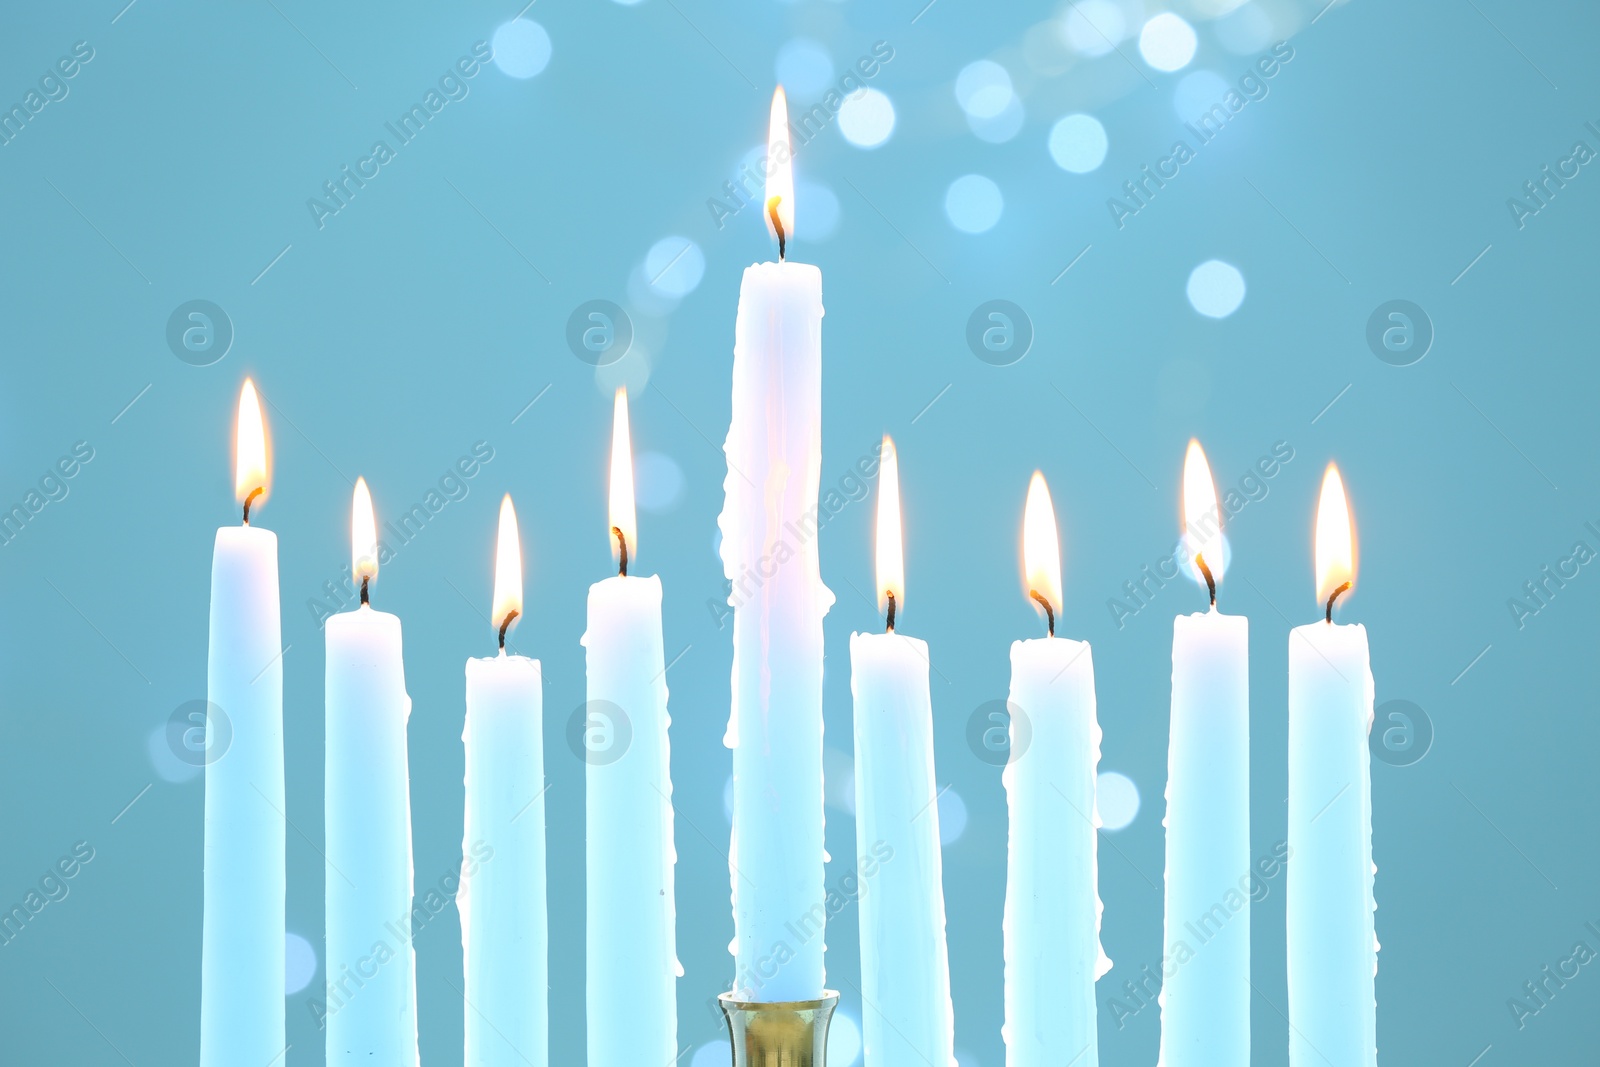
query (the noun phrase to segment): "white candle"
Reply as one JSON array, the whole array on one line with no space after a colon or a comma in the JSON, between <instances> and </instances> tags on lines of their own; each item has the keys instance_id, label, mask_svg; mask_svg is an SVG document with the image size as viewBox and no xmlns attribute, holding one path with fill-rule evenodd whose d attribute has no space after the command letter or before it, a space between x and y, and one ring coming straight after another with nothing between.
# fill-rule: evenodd
<instances>
[{"instance_id":1,"label":"white candle","mask_svg":"<svg viewBox=\"0 0 1600 1067\"><path fill-rule=\"evenodd\" d=\"M1345 1067L1373 1067L1376 1063L1375 979L1377 960L1374 914L1369 735L1373 719L1374 687L1364 626L1332 624L1333 602L1354 584L1354 530L1341 478L1331 463L1324 478L1317 514L1315 551L1319 602L1326 604L1324 620L1291 630L1289 646L1289 728L1288 867L1286 893L1290 1060L1295 1067L1333 1063Z\"/></svg>"},{"instance_id":2,"label":"white candle","mask_svg":"<svg viewBox=\"0 0 1600 1067\"><path fill-rule=\"evenodd\" d=\"M548 1062L548 940L541 674L540 661L504 653L505 634L521 612L522 586L520 550L515 513L508 495L500 508L492 620L499 629L501 647L498 656L466 661L466 717L463 738L466 750L464 862L457 903L461 913L464 959L465 1063L470 1067L544 1067Z\"/></svg>"},{"instance_id":3,"label":"white candle","mask_svg":"<svg viewBox=\"0 0 1600 1067\"><path fill-rule=\"evenodd\" d=\"M206 767L200 1064L204 1067L235 1067L240 1063L271 1062L285 1051L285 830L280 607L276 534L248 524L252 508L264 502L268 482L265 431L255 386L247 378L239 398L235 463L236 496L243 505L243 525L219 528L215 542L210 607L207 698L232 726L230 747Z\"/></svg>"},{"instance_id":4,"label":"white candle","mask_svg":"<svg viewBox=\"0 0 1600 1067\"><path fill-rule=\"evenodd\" d=\"M326 1054L329 1062L349 1062L352 1056L395 1067L419 1064L414 954L411 939L413 876L407 735L411 701L405 690L400 619L371 609L368 590L378 571L379 553L371 497L364 479L358 478L352 501L352 575L361 587L361 606L326 619L325 732L326 963Z\"/></svg>"},{"instance_id":5,"label":"white candle","mask_svg":"<svg viewBox=\"0 0 1600 1067\"><path fill-rule=\"evenodd\" d=\"M611 538L620 573L589 587L587 629L582 639L587 661L586 768L587 1063L593 1067L664 1066L678 1058L675 981L682 973L676 958L672 789L669 766L667 692L661 618L661 580L628 573L638 556L626 390L618 389L615 400L610 487ZM618 1005L625 1005L626 1022L619 1025Z\"/></svg>"},{"instance_id":6,"label":"white candle","mask_svg":"<svg viewBox=\"0 0 1600 1067\"><path fill-rule=\"evenodd\" d=\"M1003 776L1009 807L1008 867L1003 930L1007 1067L1094 1067L1098 1062L1094 982L1111 967L1098 939L1102 906L1097 892L1096 777L1102 734L1097 721L1092 662L1088 643L1054 637L1054 615L1061 602L1059 539L1048 489L1041 474L1035 471L1028 493L1024 526L1025 589L1046 615L1049 637L1015 642L1011 650L1011 752Z\"/></svg>"},{"instance_id":7,"label":"white candle","mask_svg":"<svg viewBox=\"0 0 1600 1067\"><path fill-rule=\"evenodd\" d=\"M856 823L858 851L891 856L877 870L871 890L860 896L860 947L863 1050L866 1067L954 1067L954 1024L950 991L928 670L930 665L926 642L895 632L895 612L905 604L897 455L891 439L884 437L877 516L877 582L881 607L888 611L887 633L852 633L851 656L854 705Z\"/></svg>"},{"instance_id":8,"label":"white candle","mask_svg":"<svg viewBox=\"0 0 1600 1067\"><path fill-rule=\"evenodd\" d=\"M1184 542L1192 573L1210 587L1210 611L1175 618L1172 660L1172 693L1166 809L1165 973L1161 993L1160 1067L1207 1067L1250 1063L1250 919L1248 622L1217 611L1215 589L1227 563L1214 482L1200 444L1191 440L1184 466Z\"/></svg>"},{"instance_id":9,"label":"white candle","mask_svg":"<svg viewBox=\"0 0 1600 1067\"><path fill-rule=\"evenodd\" d=\"M817 267L786 262L754 264L744 272L738 308L724 508L720 516L721 554L735 612L732 710L725 744L733 750L733 828L730 867L736 932L734 993L739 999L774 1002L820 999L824 989L823 943L825 926L822 743L823 618L834 599L821 580L816 542L821 456L821 276ZM794 225L786 108L781 88L771 111L768 219L782 243Z\"/></svg>"}]
</instances>

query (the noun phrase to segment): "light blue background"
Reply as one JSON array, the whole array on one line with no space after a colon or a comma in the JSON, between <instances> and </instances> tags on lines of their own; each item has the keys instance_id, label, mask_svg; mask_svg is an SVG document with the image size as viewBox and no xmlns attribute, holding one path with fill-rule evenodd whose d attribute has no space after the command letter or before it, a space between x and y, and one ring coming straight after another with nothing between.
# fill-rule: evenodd
<instances>
[{"instance_id":1,"label":"light blue background","mask_svg":"<svg viewBox=\"0 0 1600 1067\"><path fill-rule=\"evenodd\" d=\"M777 50L797 35L822 43L838 71L885 40L896 54L873 80L899 116L888 143L864 152L831 129L800 154L800 176L837 197L836 232L791 249L825 271L825 481L834 481L887 430L901 447L910 563L902 628L932 646L938 775L969 818L944 855L957 1035L963 1067L999 1067L1005 811L999 772L968 749L968 716L1006 691L1008 644L1041 629L1019 586L1017 554L1024 487L1036 465L1051 478L1066 548L1062 633L1094 642L1106 769L1131 776L1144 801L1133 823L1100 836L1105 945L1117 968L1099 985L1103 1063L1153 1063L1159 1026L1154 1006L1117 1025L1106 1001L1159 954L1170 617L1203 605L1198 590L1177 582L1119 630L1105 602L1174 544L1182 447L1198 435L1226 484L1283 440L1296 456L1230 525L1234 555L1221 603L1252 618L1252 848L1262 855L1284 836L1286 630L1315 617L1309 531L1323 464L1341 462L1361 535L1361 577L1341 616L1369 626L1378 698L1416 701L1437 732L1421 763L1373 768L1381 1056L1392 1064L1587 1063L1600 1036L1600 974L1587 967L1519 1031L1506 1002L1600 923L1600 866L1594 850L1598 579L1586 567L1519 629L1506 602L1581 540L1600 550L1593 305L1600 180L1588 166L1519 230L1505 202L1600 120L1592 7L1491 1L1246 3L1295 53L1270 86L1120 231L1104 202L1184 133L1172 97L1190 69L1236 80L1268 45L1236 55L1204 8L1179 3L1201 39L1194 63L1174 75L1147 66L1133 38L1092 59L1053 43L1065 6L960 2L538 2L528 11L553 41L549 67L525 81L490 66L320 231L305 204L476 43L517 14L515 4L228 5L117 1L10 10L0 44L0 102L10 106L80 39L95 56L0 154L0 503L9 509L80 439L95 456L1 553L0 904L9 909L78 840L96 856L0 955L8 1063L193 1063L198 1039L203 784L173 781L157 732L176 706L204 695L208 566L214 527L234 520L228 445L240 379L258 378L275 444L274 490L258 521L281 535L291 930L322 946L322 642L306 603L346 560L349 483L364 473L385 517L411 507L478 440L496 457L385 571L374 595L406 625L417 886L431 885L460 861L463 660L493 647L486 614L495 506L510 489L522 515L530 600L515 645L545 661L552 928L552 1062L577 1063L583 1052L583 767L565 744L566 718L582 699L584 590L609 571L603 485L612 387L632 385L635 447L667 456L684 477L678 499L642 517L638 569L664 578L677 807L681 1063L712 1064L721 1025L708 1006L731 976L724 781L730 638L708 609L723 589L714 551L738 274L771 247L752 211L717 230L704 203L762 139ZM839 802L850 749L847 634L871 626L870 504L852 503L822 533L823 576L839 597L827 626L828 841L838 869L854 854L853 819ZM460 1062L459 932L453 908L417 939L423 1059ZM1255 1063L1286 1063L1282 880L1254 910ZM1008 68L1027 121L1006 144L975 137L952 93L958 71L984 57ZM627 306L639 336L626 360L597 374L565 345L567 315L592 298ZM971 310L996 297L1024 307L1037 334L1027 358L1005 368L978 361L963 337ZM171 311L197 297L225 307L237 337L215 366L187 366L164 340ZM1421 363L1391 367L1367 348L1368 315L1396 297L1423 306L1437 334ZM1059 170L1045 147L1054 121L1081 110L1105 125L1110 154L1087 175ZM674 306L641 275L651 245L676 235L704 252L704 279ZM1239 267L1249 291L1229 318L1202 318L1184 298L1190 270L1215 257ZM1005 198L998 225L972 236L945 217L945 189L970 172L992 178ZM320 972L286 1002L291 1066L321 1063L321 1037L307 1008ZM855 910L830 926L829 972L857 1020Z\"/></svg>"}]
</instances>

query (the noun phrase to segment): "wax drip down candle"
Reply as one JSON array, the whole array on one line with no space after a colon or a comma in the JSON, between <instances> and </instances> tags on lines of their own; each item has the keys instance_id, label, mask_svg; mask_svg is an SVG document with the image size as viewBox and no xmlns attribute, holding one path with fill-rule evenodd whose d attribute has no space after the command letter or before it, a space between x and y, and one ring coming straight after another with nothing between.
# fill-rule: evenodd
<instances>
[{"instance_id":1,"label":"wax drip down candle","mask_svg":"<svg viewBox=\"0 0 1600 1067\"><path fill-rule=\"evenodd\" d=\"M413 865L407 733L411 702L405 688L400 619L370 607L370 591L378 575L380 551L371 496L365 478L357 478L351 512L352 574L360 589L360 606L326 619L325 717L326 979L326 1054L329 1062L349 1062L353 1058L394 1067L419 1063L414 949L410 937L413 896Z\"/></svg>"},{"instance_id":2,"label":"wax drip down candle","mask_svg":"<svg viewBox=\"0 0 1600 1067\"><path fill-rule=\"evenodd\" d=\"M586 967L588 1064L592 1067L632 1067L637 1064L667 1065L678 1058L675 989L682 970L676 957L672 786L669 767L667 692L662 629L662 584L657 576L639 577L630 430L626 389L615 394L610 482L610 541L619 573L589 587L586 634L587 696L583 739L586 768ZM616 1006L626 1004L627 1024L619 1025Z\"/></svg>"},{"instance_id":3,"label":"wax drip down candle","mask_svg":"<svg viewBox=\"0 0 1600 1067\"><path fill-rule=\"evenodd\" d=\"M850 642L854 707L856 819L858 850L876 864L873 890L859 897L863 1056L869 1067L954 1066L954 1026L949 975L929 679L930 662L926 643L896 631L897 613L904 607L905 587L897 452L886 435L882 450L877 511L876 579L886 624L884 633L853 633Z\"/></svg>"},{"instance_id":4,"label":"wax drip down candle","mask_svg":"<svg viewBox=\"0 0 1600 1067\"><path fill-rule=\"evenodd\" d=\"M499 651L495 657L468 659L466 669L464 858L457 903L461 918L464 963L465 1063L468 1067L545 1067L548 1062L548 934L541 664L537 660L505 653L506 635L522 611L522 564L515 512L508 494L500 507L491 621L498 633Z\"/></svg>"},{"instance_id":5,"label":"wax drip down candle","mask_svg":"<svg viewBox=\"0 0 1600 1067\"><path fill-rule=\"evenodd\" d=\"M781 88L775 95L770 115L767 221L779 243L780 261L752 265L744 272L738 305L724 507L720 515L721 553L734 618L731 716L724 743L733 751L733 820L730 872L735 922L733 994L742 1001L783 1002L812 1000L823 996L825 923L822 742L823 618L834 599L821 580L816 536L821 457L821 275L817 267L787 261L787 236L793 232L794 210L786 102Z\"/></svg>"},{"instance_id":6,"label":"wax drip down candle","mask_svg":"<svg viewBox=\"0 0 1600 1067\"><path fill-rule=\"evenodd\" d=\"M1251 872L1249 837L1249 751L1248 622L1244 616L1225 615L1217 610L1217 588L1228 562L1215 484L1200 443L1190 440L1183 467L1183 559L1210 599L1209 611L1175 617L1172 659L1172 688L1166 811L1166 857L1164 943L1168 962L1159 996L1161 1019L1159 1067L1204 1067L1250 1063L1250 899L1245 891Z\"/></svg>"},{"instance_id":7,"label":"wax drip down candle","mask_svg":"<svg viewBox=\"0 0 1600 1067\"><path fill-rule=\"evenodd\" d=\"M1047 637L1014 642L1009 700L1011 749L1003 775L1009 810L1008 864L1003 927L1006 1067L1097 1067L1095 982L1111 967L1099 939L1102 906L1098 893L1096 779L1102 733L1097 720L1092 658L1089 644L1055 637L1056 614L1062 602L1060 549L1055 514L1044 477L1036 470L1030 483L1025 509L1023 543L1025 591L1046 619Z\"/></svg>"},{"instance_id":8,"label":"wax drip down candle","mask_svg":"<svg viewBox=\"0 0 1600 1067\"><path fill-rule=\"evenodd\" d=\"M1374 688L1366 630L1361 624L1334 624L1336 603L1353 589L1356 567L1354 528L1340 472L1331 463L1326 470L1317 509L1314 552L1318 604L1324 618L1291 631L1289 645L1289 733L1288 862L1286 896L1290 1061L1294 1067L1332 1063L1344 1067L1376 1067L1375 979L1377 967L1369 737L1374 715Z\"/></svg>"},{"instance_id":9,"label":"wax drip down candle","mask_svg":"<svg viewBox=\"0 0 1600 1067\"><path fill-rule=\"evenodd\" d=\"M205 796L200 1067L236 1067L240 1064L272 1062L285 1052L285 821L280 602L276 535L249 523L267 497L269 463L266 433L255 384L247 378L240 393L235 443L235 490L242 507L242 524L217 530L212 568L207 679L208 720L217 708L232 726L231 742L225 753L205 766Z\"/></svg>"}]
</instances>

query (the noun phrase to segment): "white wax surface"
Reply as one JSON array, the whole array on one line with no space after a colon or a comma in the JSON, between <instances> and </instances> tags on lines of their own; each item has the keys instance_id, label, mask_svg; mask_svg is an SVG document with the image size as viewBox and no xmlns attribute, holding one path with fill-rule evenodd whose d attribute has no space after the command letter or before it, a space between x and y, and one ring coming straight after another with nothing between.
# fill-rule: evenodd
<instances>
[{"instance_id":1,"label":"white wax surface","mask_svg":"<svg viewBox=\"0 0 1600 1067\"><path fill-rule=\"evenodd\" d=\"M586 847L588 1063L591 1067L632 1067L637 1064L665 1065L677 1058L675 913L673 823L661 613L662 587L658 577L612 577L590 586L586 634L588 728L599 732L592 747L586 745Z\"/></svg>"},{"instance_id":2,"label":"white wax surface","mask_svg":"<svg viewBox=\"0 0 1600 1067\"><path fill-rule=\"evenodd\" d=\"M816 539L821 457L821 276L816 266L764 262L747 268L741 285L733 370L732 419L725 447L727 461L721 554L735 612L732 711L725 743L733 749L734 811L730 870L736 930L734 991L746 999L773 1002L816 999L823 993L824 877L822 734L823 617L834 599L820 579Z\"/></svg>"},{"instance_id":3,"label":"white wax surface","mask_svg":"<svg viewBox=\"0 0 1600 1067\"><path fill-rule=\"evenodd\" d=\"M419 1062L414 949L411 942L413 883L407 732L411 703L405 689L400 619L365 606L326 619L325 880L326 916L326 1050L329 1063L357 1062L414 1067Z\"/></svg>"},{"instance_id":4,"label":"white wax surface","mask_svg":"<svg viewBox=\"0 0 1600 1067\"><path fill-rule=\"evenodd\" d=\"M1095 981L1111 967L1098 940L1102 905L1098 895L1096 779L1102 733L1097 721L1091 652L1088 644L1056 637L1015 642L1011 647L1012 679L1008 701L1013 707L1011 757L1004 772L1010 822L1004 923L1006 1067L1094 1067L1098 1062ZM1032 736L1025 749L1019 744L1018 711L1026 718Z\"/></svg>"},{"instance_id":5,"label":"white wax surface","mask_svg":"<svg viewBox=\"0 0 1600 1067\"><path fill-rule=\"evenodd\" d=\"M1164 950L1165 976L1160 995L1161 1023L1160 1067L1207 1067L1250 1063L1250 900L1248 623L1245 617L1224 615L1214 610L1175 618L1172 660L1172 695L1166 811L1166 860Z\"/></svg>"},{"instance_id":6,"label":"white wax surface","mask_svg":"<svg viewBox=\"0 0 1600 1067\"><path fill-rule=\"evenodd\" d=\"M854 633L851 638L852 688L854 696L857 852L860 857L860 943L863 1052L866 1067L954 1067L954 1026L947 955L944 901L926 642L894 633Z\"/></svg>"},{"instance_id":7,"label":"white wax surface","mask_svg":"<svg viewBox=\"0 0 1600 1067\"><path fill-rule=\"evenodd\" d=\"M1290 1026L1290 1060L1293 1067L1312 1067L1329 1062L1345 1067L1373 1067L1376 1063L1375 975L1377 966L1374 915L1369 736L1373 718L1374 687L1364 626L1317 623L1292 629L1289 644L1289 760L1287 908L1287 974Z\"/></svg>"},{"instance_id":8,"label":"white wax surface","mask_svg":"<svg viewBox=\"0 0 1600 1067\"><path fill-rule=\"evenodd\" d=\"M541 670L538 660L503 654L497 657L468 659L466 669L467 708L463 740L466 747L464 860L457 903L461 913L465 975L465 1064L471 1067L545 1067L548 1063L548 937Z\"/></svg>"},{"instance_id":9,"label":"white wax surface","mask_svg":"<svg viewBox=\"0 0 1600 1067\"><path fill-rule=\"evenodd\" d=\"M276 535L268 530L241 526L218 529L213 559L206 696L232 726L230 747L206 767L200 1067L237 1067L241 1064L270 1062L285 1049L285 825L281 637Z\"/></svg>"}]
</instances>

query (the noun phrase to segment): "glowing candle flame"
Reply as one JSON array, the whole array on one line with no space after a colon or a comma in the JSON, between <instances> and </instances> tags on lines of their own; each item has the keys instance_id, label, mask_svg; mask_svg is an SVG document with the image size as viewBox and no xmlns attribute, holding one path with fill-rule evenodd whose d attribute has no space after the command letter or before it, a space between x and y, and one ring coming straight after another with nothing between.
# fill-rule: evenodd
<instances>
[{"instance_id":1,"label":"glowing candle flame","mask_svg":"<svg viewBox=\"0 0 1600 1067\"><path fill-rule=\"evenodd\" d=\"M1184 463L1183 480L1182 516L1184 524L1183 540L1190 557L1189 567L1191 575L1197 580L1203 580L1203 574L1195 559L1202 559L1215 581L1221 581L1225 564L1220 510L1215 485L1207 459L1198 441L1192 438L1188 445Z\"/></svg>"},{"instance_id":2,"label":"glowing candle flame","mask_svg":"<svg viewBox=\"0 0 1600 1067\"><path fill-rule=\"evenodd\" d=\"M247 378L241 390L237 412L235 446L235 482L236 500L241 503L251 501L251 507L257 507L266 500L268 484L268 443L258 395L252 380Z\"/></svg>"},{"instance_id":3,"label":"glowing candle flame","mask_svg":"<svg viewBox=\"0 0 1600 1067\"><path fill-rule=\"evenodd\" d=\"M1030 482L1025 509L1023 537L1023 552L1026 592L1037 603L1041 597L1048 606L1047 613L1059 611L1062 602L1060 544L1056 518L1047 484L1041 472L1035 471Z\"/></svg>"},{"instance_id":4,"label":"glowing candle flame","mask_svg":"<svg viewBox=\"0 0 1600 1067\"><path fill-rule=\"evenodd\" d=\"M509 626L510 622L521 615L523 603L523 580L519 533L516 516L510 495L506 493L501 505L498 524L493 601L491 616L492 625L498 629Z\"/></svg>"},{"instance_id":5,"label":"glowing candle flame","mask_svg":"<svg viewBox=\"0 0 1600 1067\"><path fill-rule=\"evenodd\" d=\"M1330 597L1343 586L1353 586L1356 568L1355 531L1344 486L1336 465L1330 463L1326 469L1317 509L1314 548L1316 583L1319 606L1325 605Z\"/></svg>"},{"instance_id":6,"label":"glowing candle flame","mask_svg":"<svg viewBox=\"0 0 1600 1067\"><path fill-rule=\"evenodd\" d=\"M634 479L627 394L625 388L619 388L615 393L609 489L609 512L613 560L620 563L625 573L627 558L637 554Z\"/></svg>"},{"instance_id":7,"label":"glowing candle flame","mask_svg":"<svg viewBox=\"0 0 1600 1067\"><path fill-rule=\"evenodd\" d=\"M359 587L364 579L369 580L376 578L379 566L375 514L369 489L363 477L358 477L353 493L351 517L352 573L355 584Z\"/></svg>"},{"instance_id":8,"label":"glowing candle flame","mask_svg":"<svg viewBox=\"0 0 1600 1067\"><path fill-rule=\"evenodd\" d=\"M903 536L897 452L891 438L885 434L882 449L876 523L876 574L879 611L888 610L891 598L897 609L904 609L904 587Z\"/></svg>"},{"instance_id":9,"label":"glowing candle flame","mask_svg":"<svg viewBox=\"0 0 1600 1067\"><path fill-rule=\"evenodd\" d=\"M769 232L782 243L794 234L794 186L786 94L780 85L775 91L770 110L764 217L767 221Z\"/></svg>"}]
</instances>

